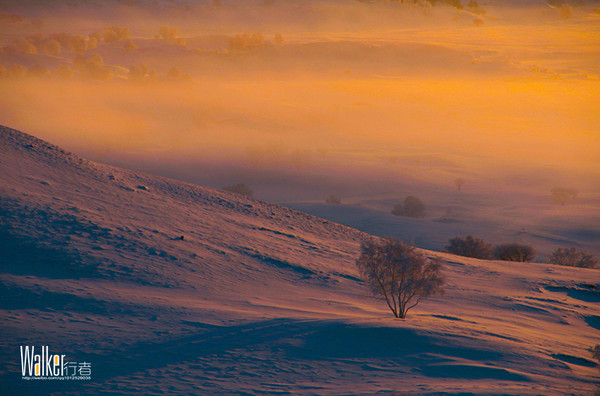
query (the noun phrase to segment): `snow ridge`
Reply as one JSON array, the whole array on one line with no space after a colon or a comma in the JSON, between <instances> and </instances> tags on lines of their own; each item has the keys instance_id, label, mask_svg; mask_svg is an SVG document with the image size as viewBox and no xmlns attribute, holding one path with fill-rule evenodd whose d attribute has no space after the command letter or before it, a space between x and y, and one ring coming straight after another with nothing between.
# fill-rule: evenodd
<instances>
[{"instance_id":1,"label":"snow ridge","mask_svg":"<svg viewBox=\"0 0 600 396\"><path fill-rule=\"evenodd\" d=\"M582 394L592 390L600 377L587 349L600 342L600 297L597 270L548 265L485 261L425 251L428 256L441 256L448 279L445 297L423 301L406 320L394 320L381 302L371 299L354 266L361 240L370 235L303 213L239 195L92 162L29 135L6 127L0 127L0 326L3 336L0 345L0 381L6 394L98 394L108 391L117 394L369 394L408 391L420 394ZM23 381L19 376L18 345L47 345L74 360L92 362L92 381Z\"/></svg>"}]
</instances>

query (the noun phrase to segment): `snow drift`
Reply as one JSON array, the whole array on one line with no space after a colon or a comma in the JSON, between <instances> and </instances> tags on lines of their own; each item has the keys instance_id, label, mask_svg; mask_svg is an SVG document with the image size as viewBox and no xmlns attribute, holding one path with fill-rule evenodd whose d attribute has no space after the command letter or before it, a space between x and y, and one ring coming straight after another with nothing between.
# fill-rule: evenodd
<instances>
[{"instance_id":1,"label":"snow drift","mask_svg":"<svg viewBox=\"0 0 600 396\"><path fill-rule=\"evenodd\" d=\"M21 132L0 127L0 323L2 329L0 379L6 394L95 394L103 392L122 394L366 394L406 391L421 393L579 394L593 390L600 377L587 349L600 341L600 295L597 270L547 265L484 261L426 251L443 259L448 282L445 297L424 301L403 320L394 320L383 304L369 297L354 265L360 241L369 234L290 209L225 192L91 162ZM20 378L19 345L47 345L72 359L92 362L91 381L24 381Z\"/></svg>"}]
</instances>

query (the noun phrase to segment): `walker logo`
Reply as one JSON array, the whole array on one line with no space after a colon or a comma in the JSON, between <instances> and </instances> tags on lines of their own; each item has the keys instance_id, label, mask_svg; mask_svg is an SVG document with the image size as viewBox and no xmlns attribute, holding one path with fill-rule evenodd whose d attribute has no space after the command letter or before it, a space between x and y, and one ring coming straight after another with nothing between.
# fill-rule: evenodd
<instances>
[{"instance_id":1,"label":"walker logo","mask_svg":"<svg viewBox=\"0 0 600 396\"><path fill-rule=\"evenodd\" d=\"M50 354L48 346L34 347L36 346L20 346L21 365L22 379L27 380L91 380L91 363L85 362L78 363L64 360L66 355Z\"/></svg>"}]
</instances>

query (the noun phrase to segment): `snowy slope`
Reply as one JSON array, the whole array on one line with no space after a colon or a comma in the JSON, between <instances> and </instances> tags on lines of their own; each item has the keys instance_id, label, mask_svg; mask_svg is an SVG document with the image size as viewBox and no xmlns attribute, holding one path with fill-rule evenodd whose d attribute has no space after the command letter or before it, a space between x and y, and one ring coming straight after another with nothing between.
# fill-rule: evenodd
<instances>
[{"instance_id":1,"label":"snowy slope","mask_svg":"<svg viewBox=\"0 0 600 396\"><path fill-rule=\"evenodd\" d=\"M421 303L405 320L394 320L381 302L370 298L354 267L362 232L283 207L216 190L93 163L26 134L4 127L0 129L0 324L0 382L7 394L171 394L368 394L405 391L420 393L582 394L593 389L599 380L598 369L586 349L600 342L599 271L546 265L482 261L429 252L444 258L448 283L446 296ZM47 345L72 359L92 362L93 370L91 381L21 381L18 345Z\"/></svg>"}]
</instances>

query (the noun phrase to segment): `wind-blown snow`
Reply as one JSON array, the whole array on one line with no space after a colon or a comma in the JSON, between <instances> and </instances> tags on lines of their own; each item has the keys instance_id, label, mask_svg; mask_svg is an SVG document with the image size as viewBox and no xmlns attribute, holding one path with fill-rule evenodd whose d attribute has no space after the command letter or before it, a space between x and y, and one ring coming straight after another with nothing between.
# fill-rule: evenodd
<instances>
[{"instance_id":1,"label":"wind-blown snow","mask_svg":"<svg viewBox=\"0 0 600 396\"><path fill-rule=\"evenodd\" d=\"M448 282L446 296L424 301L403 320L393 319L383 303L371 298L354 265L361 239L370 235L304 213L230 193L90 162L22 132L0 127L0 325L2 330L0 376L3 394L96 394L104 391L119 394L366 394L406 391L421 393L583 394L598 386L598 369L586 349L600 342L599 271L550 265L484 261L425 251L443 259ZM44 345L75 360L92 362L91 381L25 381L20 378L19 345Z\"/></svg>"}]
</instances>

